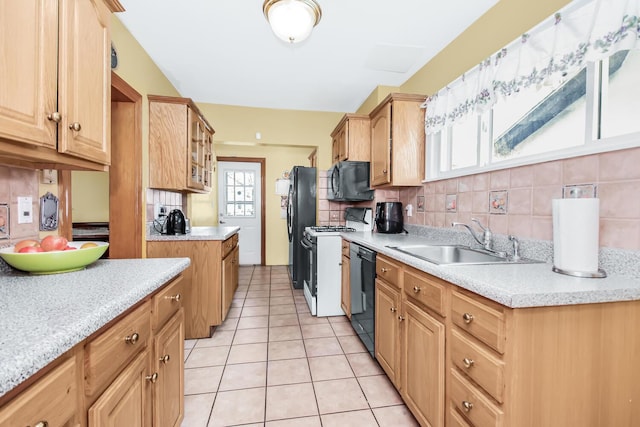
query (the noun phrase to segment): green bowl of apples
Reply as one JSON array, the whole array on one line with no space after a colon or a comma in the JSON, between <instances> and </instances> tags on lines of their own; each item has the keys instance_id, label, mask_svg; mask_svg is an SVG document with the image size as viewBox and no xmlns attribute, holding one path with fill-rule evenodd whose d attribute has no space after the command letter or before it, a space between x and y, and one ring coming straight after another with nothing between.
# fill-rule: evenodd
<instances>
[{"instance_id":1,"label":"green bowl of apples","mask_svg":"<svg viewBox=\"0 0 640 427\"><path fill-rule=\"evenodd\" d=\"M33 245L28 249L22 248L22 252L15 252L16 246L11 246L6 248L0 249L0 257L11 266L17 269L34 274L47 274L62 273L80 270L91 264L100 258L105 252L109 245L107 242L100 242L72 241L66 243L65 248L61 250L57 249L45 251L40 247Z\"/></svg>"}]
</instances>

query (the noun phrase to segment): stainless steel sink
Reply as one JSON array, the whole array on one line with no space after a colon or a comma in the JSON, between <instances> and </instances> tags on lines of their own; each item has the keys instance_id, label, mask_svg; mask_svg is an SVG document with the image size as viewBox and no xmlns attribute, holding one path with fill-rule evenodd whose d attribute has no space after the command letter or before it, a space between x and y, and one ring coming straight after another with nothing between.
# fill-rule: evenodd
<instances>
[{"instance_id":1,"label":"stainless steel sink","mask_svg":"<svg viewBox=\"0 0 640 427\"><path fill-rule=\"evenodd\" d=\"M479 249L473 249L469 247L460 245L407 245L405 246L387 246L390 248L436 264L442 265L453 264L459 265L482 264L526 263L535 263L540 261L522 258L515 260L497 253L495 254Z\"/></svg>"}]
</instances>

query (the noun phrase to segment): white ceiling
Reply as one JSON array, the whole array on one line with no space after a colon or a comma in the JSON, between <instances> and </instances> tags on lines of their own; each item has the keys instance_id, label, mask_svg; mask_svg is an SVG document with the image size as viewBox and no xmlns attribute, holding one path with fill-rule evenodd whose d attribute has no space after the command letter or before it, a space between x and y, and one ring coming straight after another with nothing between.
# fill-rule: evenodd
<instances>
[{"instance_id":1,"label":"white ceiling","mask_svg":"<svg viewBox=\"0 0 640 427\"><path fill-rule=\"evenodd\" d=\"M118 14L119 18L181 94L197 102L281 109L342 112L354 112L378 85L400 86L468 26L499 0L318 0L324 14L307 41L294 45L285 44L273 35L262 12L263 0L120 0L126 11Z\"/></svg>"}]
</instances>

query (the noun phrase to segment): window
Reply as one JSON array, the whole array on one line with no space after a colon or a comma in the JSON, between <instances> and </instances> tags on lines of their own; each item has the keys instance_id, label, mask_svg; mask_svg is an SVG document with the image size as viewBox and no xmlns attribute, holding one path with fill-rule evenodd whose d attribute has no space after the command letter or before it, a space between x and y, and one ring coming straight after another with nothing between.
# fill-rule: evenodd
<instances>
[{"instance_id":1,"label":"window","mask_svg":"<svg viewBox=\"0 0 640 427\"><path fill-rule=\"evenodd\" d=\"M255 217L255 175L254 171L237 170L225 172L225 181L224 185L225 191L225 216L234 217Z\"/></svg>"},{"instance_id":2,"label":"window","mask_svg":"<svg viewBox=\"0 0 640 427\"><path fill-rule=\"evenodd\" d=\"M640 0L574 0L561 10L448 85L426 100L425 128L427 136L427 152L426 177L430 179L462 175L532 163L619 149L640 146L640 17Z\"/></svg>"}]
</instances>

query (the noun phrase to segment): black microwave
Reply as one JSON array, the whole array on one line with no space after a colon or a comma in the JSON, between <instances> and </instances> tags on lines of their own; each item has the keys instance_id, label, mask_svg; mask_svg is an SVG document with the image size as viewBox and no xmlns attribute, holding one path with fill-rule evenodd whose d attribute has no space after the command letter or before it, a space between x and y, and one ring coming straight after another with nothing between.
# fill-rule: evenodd
<instances>
[{"instance_id":1,"label":"black microwave","mask_svg":"<svg viewBox=\"0 0 640 427\"><path fill-rule=\"evenodd\" d=\"M374 199L374 191L370 188L369 183L370 163L358 161L343 161L335 163L329 170L327 175L328 183L327 199L335 201L366 201Z\"/></svg>"}]
</instances>

